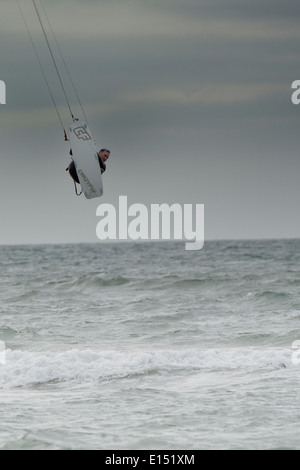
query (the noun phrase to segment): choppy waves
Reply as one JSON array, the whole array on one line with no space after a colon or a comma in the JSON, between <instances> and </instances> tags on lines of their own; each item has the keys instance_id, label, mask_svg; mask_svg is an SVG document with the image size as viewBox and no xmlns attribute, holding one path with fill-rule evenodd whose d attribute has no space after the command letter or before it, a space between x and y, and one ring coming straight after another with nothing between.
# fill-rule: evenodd
<instances>
[{"instance_id":1,"label":"choppy waves","mask_svg":"<svg viewBox=\"0 0 300 470\"><path fill-rule=\"evenodd\" d=\"M183 371L205 371L238 370L242 371L269 370L292 367L292 353L291 349L243 348L226 348L200 350L190 349L178 351L172 350L163 350L151 352L121 353L123 352L82 350L73 349L63 352L46 352L42 353L6 350L6 363L0 366L0 389L47 384L55 382L68 383L73 382L84 383L118 379L138 375L144 375L156 373L169 373Z\"/></svg>"},{"instance_id":2,"label":"choppy waves","mask_svg":"<svg viewBox=\"0 0 300 470\"><path fill-rule=\"evenodd\" d=\"M0 433L0 448L45 448L102 448L114 446L145 448L187 448L192 444L194 448L265 447L299 447L298 429L299 351L292 350L292 344L300 338L300 241L217 242L207 243L201 252L189 253L177 242L160 244L74 245L23 247L0 247L0 340L5 342L5 361L0 357L0 421L6 424Z\"/></svg>"}]
</instances>

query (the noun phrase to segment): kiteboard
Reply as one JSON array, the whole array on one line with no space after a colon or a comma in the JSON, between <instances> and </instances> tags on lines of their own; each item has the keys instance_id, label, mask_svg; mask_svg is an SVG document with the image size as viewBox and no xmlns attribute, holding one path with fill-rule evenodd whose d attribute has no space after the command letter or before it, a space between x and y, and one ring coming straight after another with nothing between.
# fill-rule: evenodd
<instances>
[{"instance_id":1,"label":"kiteboard","mask_svg":"<svg viewBox=\"0 0 300 470\"><path fill-rule=\"evenodd\" d=\"M103 196L103 183L96 145L91 133L87 125L84 121L75 121L70 127L70 140L72 152L72 157L74 161L79 180L84 194L87 199L91 199Z\"/></svg>"}]
</instances>

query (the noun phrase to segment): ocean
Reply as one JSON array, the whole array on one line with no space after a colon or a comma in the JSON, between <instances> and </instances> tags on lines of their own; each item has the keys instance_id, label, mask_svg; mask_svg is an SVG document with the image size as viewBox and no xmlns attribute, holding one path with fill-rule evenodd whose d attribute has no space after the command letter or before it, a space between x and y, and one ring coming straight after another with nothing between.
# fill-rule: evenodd
<instances>
[{"instance_id":1,"label":"ocean","mask_svg":"<svg viewBox=\"0 0 300 470\"><path fill-rule=\"evenodd\" d=\"M300 240L267 240L263 241L213 241L205 243L203 250L187 252L182 242L110 243L55 245L0 246L0 339L3 347L0 356L0 450L113 449L123 450L158 449L188 450L233 449L300 449L299 421L300 349Z\"/></svg>"}]
</instances>

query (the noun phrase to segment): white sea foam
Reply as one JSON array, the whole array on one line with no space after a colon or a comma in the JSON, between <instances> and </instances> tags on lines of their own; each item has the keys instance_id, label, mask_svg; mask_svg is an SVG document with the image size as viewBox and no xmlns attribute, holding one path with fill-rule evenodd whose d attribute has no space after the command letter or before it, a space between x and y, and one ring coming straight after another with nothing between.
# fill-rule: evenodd
<instances>
[{"instance_id":1,"label":"white sea foam","mask_svg":"<svg viewBox=\"0 0 300 470\"><path fill-rule=\"evenodd\" d=\"M6 350L6 363L0 367L0 388L7 388L49 383L55 381L61 382L76 381L81 383L109 379L121 378L133 375L167 371L185 370L202 370L239 369L244 370L273 369L283 367L289 367L291 363L291 351L286 349L242 348L234 348L230 349L186 350L177 351L173 350L163 350L155 352L144 352L124 353L109 351L75 350L75 349L64 352L46 352L42 353Z\"/></svg>"}]
</instances>

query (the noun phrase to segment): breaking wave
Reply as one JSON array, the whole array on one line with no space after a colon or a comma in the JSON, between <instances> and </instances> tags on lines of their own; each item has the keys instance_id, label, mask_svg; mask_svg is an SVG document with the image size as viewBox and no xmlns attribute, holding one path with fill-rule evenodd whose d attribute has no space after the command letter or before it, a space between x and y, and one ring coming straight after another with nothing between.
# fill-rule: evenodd
<instances>
[{"instance_id":1,"label":"breaking wave","mask_svg":"<svg viewBox=\"0 0 300 470\"><path fill-rule=\"evenodd\" d=\"M139 375L187 370L188 371L213 371L225 369L233 369L251 371L266 369L272 370L292 366L291 358L293 353L289 349L239 348L226 349L188 350L177 351L173 350L168 350L153 352L146 352L124 353L111 351L73 350L62 352L47 352L43 353L7 350L5 354L5 363L0 365L0 389L23 387L56 382L75 382L82 383L123 378Z\"/></svg>"}]
</instances>

